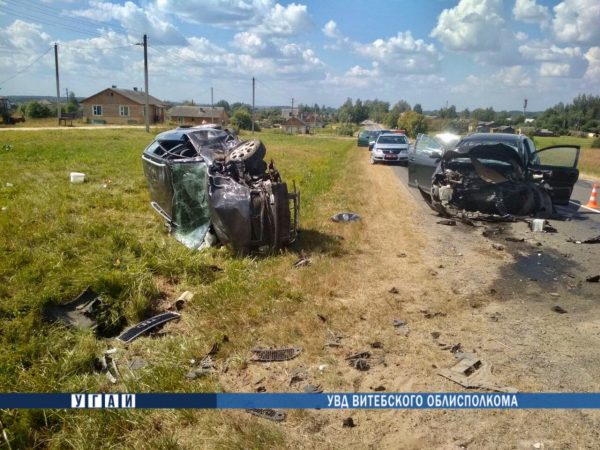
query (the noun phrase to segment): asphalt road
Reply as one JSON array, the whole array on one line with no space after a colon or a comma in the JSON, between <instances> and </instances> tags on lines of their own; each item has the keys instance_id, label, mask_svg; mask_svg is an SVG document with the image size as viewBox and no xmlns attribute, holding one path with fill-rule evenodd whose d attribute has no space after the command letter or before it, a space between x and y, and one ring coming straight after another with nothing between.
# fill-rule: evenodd
<instances>
[{"instance_id":1,"label":"asphalt road","mask_svg":"<svg viewBox=\"0 0 600 450\"><path fill-rule=\"evenodd\" d=\"M593 182L588 180L579 180L576 184L568 207L557 207L558 212L567 219L561 222L561 227L565 233L576 239L581 238L589 238L600 234L600 209L592 209L585 206L588 202L592 189ZM408 179L408 174L407 167L395 165L391 167L395 174L401 181L402 184L407 185ZM409 191L420 201L421 201L426 209L429 209L416 189L409 187Z\"/></svg>"}]
</instances>

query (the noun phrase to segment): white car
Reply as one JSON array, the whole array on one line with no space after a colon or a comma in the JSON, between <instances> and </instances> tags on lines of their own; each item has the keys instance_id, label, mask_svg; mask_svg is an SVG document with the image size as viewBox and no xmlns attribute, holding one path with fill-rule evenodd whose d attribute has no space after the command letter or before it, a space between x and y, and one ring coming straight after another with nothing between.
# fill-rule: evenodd
<instances>
[{"instance_id":1,"label":"white car","mask_svg":"<svg viewBox=\"0 0 600 450\"><path fill-rule=\"evenodd\" d=\"M408 162L409 146L409 142L407 138L404 134L386 133L379 135L371 153L371 163L374 164L378 162Z\"/></svg>"}]
</instances>

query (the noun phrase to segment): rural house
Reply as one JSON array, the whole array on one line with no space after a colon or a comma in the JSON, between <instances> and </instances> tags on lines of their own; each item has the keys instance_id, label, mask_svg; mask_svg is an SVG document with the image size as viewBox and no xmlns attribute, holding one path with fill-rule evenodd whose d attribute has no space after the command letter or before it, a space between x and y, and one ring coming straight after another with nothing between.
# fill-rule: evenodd
<instances>
[{"instance_id":1,"label":"rural house","mask_svg":"<svg viewBox=\"0 0 600 450\"><path fill-rule=\"evenodd\" d=\"M145 109L146 95L143 91L133 88L133 90L123 89L112 86L81 101L83 108L83 118L91 123L110 124L145 124L145 119L144 111ZM149 120L150 124L161 123L164 121L164 116L165 106L163 102L153 96L149 96L149 110L150 108Z\"/></svg>"},{"instance_id":2,"label":"rural house","mask_svg":"<svg viewBox=\"0 0 600 450\"><path fill-rule=\"evenodd\" d=\"M309 132L309 127L301 120L295 117L292 117L287 120L281 125L285 132L289 134L293 134L297 133L306 134Z\"/></svg>"},{"instance_id":3,"label":"rural house","mask_svg":"<svg viewBox=\"0 0 600 450\"><path fill-rule=\"evenodd\" d=\"M223 125L227 123L229 119L229 115L223 107L184 106L173 106L167 113L170 119L180 125L199 125L203 124L214 123Z\"/></svg>"}]
</instances>

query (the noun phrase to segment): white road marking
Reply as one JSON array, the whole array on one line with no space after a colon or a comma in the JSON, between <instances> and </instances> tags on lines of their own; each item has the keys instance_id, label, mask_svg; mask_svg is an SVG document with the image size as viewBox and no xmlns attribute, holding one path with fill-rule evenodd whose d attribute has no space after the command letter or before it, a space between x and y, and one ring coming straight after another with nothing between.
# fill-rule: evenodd
<instances>
[{"instance_id":1,"label":"white road marking","mask_svg":"<svg viewBox=\"0 0 600 450\"><path fill-rule=\"evenodd\" d=\"M600 214L600 212L599 210L588 207L573 201L571 201L569 202L580 207L581 208L583 208L593 212L598 213Z\"/></svg>"}]
</instances>

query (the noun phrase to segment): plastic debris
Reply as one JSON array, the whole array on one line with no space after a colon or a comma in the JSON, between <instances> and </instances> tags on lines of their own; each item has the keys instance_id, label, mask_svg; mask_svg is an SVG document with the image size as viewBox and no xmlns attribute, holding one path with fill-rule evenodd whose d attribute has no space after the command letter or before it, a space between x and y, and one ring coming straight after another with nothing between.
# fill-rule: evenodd
<instances>
[{"instance_id":1,"label":"plastic debris","mask_svg":"<svg viewBox=\"0 0 600 450\"><path fill-rule=\"evenodd\" d=\"M350 355L345 358L349 362L350 366L351 366L360 371L366 371L370 369L370 365L368 361L371 356L370 352L366 351L355 353Z\"/></svg>"},{"instance_id":2,"label":"plastic debris","mask_svg":"<svg viewBox=\"0 0 600 450\"><path fill-rule=\"evenodd\" d=\"M296 357L302 352L302 348L298 347L292 347L288 348L270 349L265 349L257 348L252 350L254 355L251 360L262 362L283 361L290 360Z\"/></svg>"},{"instance_id":3,"label":"plastic debris","mask_svg":"<svg viewBox=\"0 0 600 450\"><path fill-rule=\"evenodd\" d=\"M320 385L317 385L309 384L304 387L303 392L306 393L310 394L315 393L315 394L324 392Z\"/></svg>"},{"instance_id":4,"label":"plastic debris","mask_svg":"<svg viewBox=\"0 0 600 450\"><path fill-rule=\"evenodd\" d=\"M282 422L286 417L285 412L277 410L268 408L255 408L253 409L246 409L246 412L259 417L269 420L277 422Z\"/></svg>"},{"instance_id":5,"label":"plastic debris","mask_svg":"<svg viewBox=\"0 0 600 450\"><path fill-rule=\"evenodd\" d=\"M86 175L83 173L75 172L71 172L70 175L70 182L76 184L80 183L84 183Z\"/></svg>"},{"instance_id":6,"label":"plastic debris","mask_svg":"<svg viewBox=\"0 0 600 450\"><path fill-rule=\"evenodd\" d=\"M449 226L456 226L457 224L456 220L452 219L444 219L436 222L438 224Z\"/></svg>"},{"instance_id":7,"label":"plastic debris","mask_svg":"<svg viewBox=\"0 0 600 450\"><path fill-rule=\"evenodd\" d=\"M551 308L552 310L553 311L560 314L565 314L568 312L560 306L557 305Z\"/></svg>"},{"instance_id":8,"label":"plastic debris","mask_svg":"<svg viewBox=\"0 0 600 450\"><path fill-rule=\"evenodd\" d=\"M77 297L69 303L62 305L49 305L44 308L43 316L48 321L52 322L59 321L69 326L84 329L93 329L97 327L95 316L98 305L101 299L99 295L88 287Z\"/></svg>"},{"instance_id":9,"label":"plastic debris","mask_svg":"<svg viewBox=\"0 0 600 450\"><path fill-rule=\"evenodd\" d=\"M352 417L347 417L349 418L344 419L342 424L343 428L353 428L357 425L354 422Z\"/></svg>"},{"instance_id":10,"label":"plastic debris","mask_svg":"<svg viewBox=\"0 0 600 450\"><path fill-rule=\"evenodd\" d=\"M533 232L543 232L546 221L545 219L533 219L530 223L530 227Z\"/></svg>"},{"instance_id":11,"label":"plastic debris","mask_svg":"<svg viewBox=\"0 0 600 450\"><path fill-rule=\"evenodd\" d=\"M361 220L361 218L358 214L354 213L347 212L345 213L339 213L331 217L331 220L335 222L353 222Z\"/></svg>"},{"instance_id":12,"label":"plastic debris","mask_svg":"<svg viewBox=\"0 0 600 450\"><path fill-rule=\"evenodd\" d=\"M596 275L594 276L590 276L586 278L586 282L595 283L596 283L600 282L600 275Z\"/></svg>"},{"instance_id":13,"label":"plastic debris","mask_svg":"<svg viewBox=\"0 0 600 450\"><path fill-rule=\"evenodd\" d=\"M129 343L146 333L152 329L169 321L180 318L181 314L169 311L154 316L141 322L125 331L120 335L116 339L124 343Z\"/></svg>"},{"instance_id":14,"label":"plastic debris","mask_svg":"<svg viewBox=\"0 0 600 450\"><path fill-rule=\"evenodd\" d=\"M515 393L519 391L512 387L498 384L494 379L491 373L491 366L480 360L476 355L468 353L463 353L459 355L459 360L453 367L446 369L441 369L438 374L466 388L486 389L499 392Z\"/></svg>"}]
</instances>

